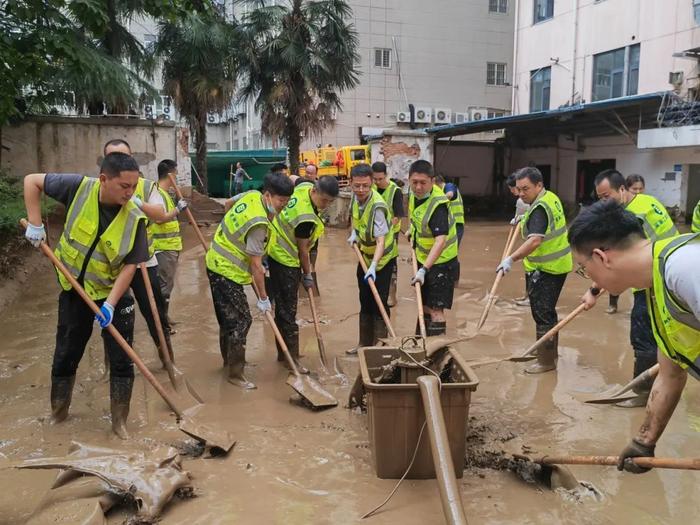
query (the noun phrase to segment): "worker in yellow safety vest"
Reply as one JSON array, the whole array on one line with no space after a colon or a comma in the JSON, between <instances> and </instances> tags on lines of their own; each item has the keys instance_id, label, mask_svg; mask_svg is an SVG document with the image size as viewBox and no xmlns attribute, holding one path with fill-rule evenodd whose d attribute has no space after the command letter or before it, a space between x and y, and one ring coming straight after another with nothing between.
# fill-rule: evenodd
<instances>
[{"instance_id":1,"label":"worker in yellow safety vest","mask_svg":"<svg viewBox=\"0 0 700 525\"><path fill-rule=\"evenodd\" d=\"M443 309L451 309L453 301L454 289L459 273L458 246L455 220L449 210L449 201L435 181L431 163L424 160L417 160L409 167L409 183L411 191L409 198L410 229L408 233L419 267L410 284L420 283L424 313L426 332L428 336L446 334L446 320Z\"/></svg>"},{"instance_id":2,"label":"worker in yellow safety vest","mask_svg":"<svg viewBox=\"0 0 700 525\"><path fill-rule=\"evenodd\" d=\"M271 237L267 251L272 296L275 303L275 321L293 358L297 361L299 357L299 330L296 319L299 284L300 280L305 290L312 290L314 282L310 252L324 232L324 224L320 214L332 204L339 191L338 182L335 177L323 176L313 184L302 184L296 188L288 204L274 219L271 226ZM278 344L278 361L284 361L284 357ZM299 370L308 374L308 369L300 365Z\"/></svg>"},{"instance_id":3,"label":"worker in yellow safety vest","mask_svg":"<svg viewBox=\"0 0 700 525\"><path fill-rule=\"evenodd\" d=\"M99 178L57 173L27 175L24 180L24 193L29 225L25 236L36 247L46 238L41 218L41 192L60 202L67 208L64 230L54 253L100 308L97 317L60 272L58 277L62 290L59 295L58 323L51 375L51 408L53 422L62 422L68 415L77 369L91 335L95 319L103 329L112 324L127 342L132 343L134 323L134 302L128 291L138 264L148 259L146 217L131 200L139 179L139 167L131 156L121 153L114 153L103 157ZM110 400L113 432L123 439L128 437L126 426L134 378L133 363L107 330L103 330L102 336L106 355L110 362Z\"/></svg>"},{"instance_id":4,"label":"worker in yellow safety vest","mask_svg":"<svg viewBox=\"0 0 700 525\"><path fill-rule=\"evenodd\" d=\"M357 348L375 345L380 339L387 337L387 328L369 285L370 279L374 284L386 311L390 315L388 300L391 278L396 261L394 250L395 240L391 227L391 214L387 204L379 193L373 189L372 168L367 164L358 164L351 169L351 179L350 183L354 196L351 209L352 228L348 243L351 247L357 243L367 268L366 272L358 262L356 273L360 298L359 339L358 347L348 350L348 354L357 354Z\"/></svg>"},{"instance_id":5,"label":"worker in yellow safety vest","mask_svg":"<svg viewBox=\"0 0 700 525\"><path fill-rule=\"evenodd\" d=\"M461 241L464 233L465 221L465 214L464 205L461 193L457 184L451 183L447 183L445 179L442 175L436 175L436 184L442 189L449 201L449 208L452 215L454 217L457 231L458 245L461 245Z\"/></svg>"},{"instance_id":6,"label":"worker in yellow safety vest","mask_svg":"<svg viewBox=\"0 0 700 525\"><path fill-rule=\"evenodd\" d=\"M598 174L594 181L596 192L600 200L614 200L636 216L644 232L645 237L651 241L664 240L678 235L678 231L663 204L652 196L644 193L634 194L627 189L625 179L619 171L610 169ZM645 290L633 290L633 304L630 323L630 340L634 353L633 377L637 376L657 363L657 345L653 334L651 320L647 311ZM634 389L637 397L620 402L617 406L628 408L645 406L654 379ZM583 299L591 307L596 301L596 296L588 292ZM593 283L593 287L598 287L600 283Z\"/></svg>"},{"instance_id":7,"label":"worker in yellow safety vest","mask_svg":"<svg viewBox=\"0 0 700 525\"><path fill-rule=\"evenodd\" d=\"M699 200L694 210L693 216L692 219L691 231L694 233L700 233L700 202Z\"/></svg>"},{"instance_id":8,"label":"worker in yellow safety vest","mask_svg":"<svg viewBox=\"0 0 700 525\"><path fill-rule=\"evenodd\" d=\"M390 179L387 173L387 168L385 163L379 161L372 164L372 175L376 190L381 196L387 205L390 216L391 230L394 240L392 251L394 258L398 259L398 248L399 234L401 231L401 219L406 216L404 205L403 193L398 185ZM389 295L387 304L391 307L396 306L397 302L397 272L398 264L394 264L389 291Z\"/></svg>"},{"instance_id":9,"label":"worker in yellow safety vest","mask_svg":"<svg viewBox=\"0 0 700 525\"><path fill-rule=\"evenodd\" d=\"M700 379L700 273L696 270L700 255L700 235L688 234L654 240L648 238L636 216L613 199L595 203L582 211L569 228L569 238L579 270L611 293L618 294L629 288L643 289L655 339L659 349L658 356L659 371L647 403L645 419L634 438L623 450L619 458L618 469L638 473L648 471L629 460L636 457L653 457L655 446L671 417L679 400L689 373L696 379Z\"/></svg>"},{"instance_id":10,"label":"worker in yellow safety vest","mask_svg":"<svg viewBox=\"0 0 700 525\"><path fill-rule=\"evenodd\" d=\"M231 205L217 229L206 256L207 274L210 284L215 312L219 327L219 344L224 366L228 368L228 382L245 389L255 389L256 385L244 376L246 338L252 322L244 285L255 283L259 292L257 307L263 313L271 311L271 304L265 285L265 272L262 261L270 238L270 222L287 204L293 191L293 185L289 178L280 174L268 174L265 178L262 193L254 190L241 193L233 197Z\"/></svg>"},{"instance_id":11,"label":"worker in yellow safety vest","mask_svg":"<svg viewBox=\"0 0 700 525\"><path fill-rule=\"evenodd\" d=\"M571 251L567 238L566 218L560 199L552 191L545 189L541 172L536 167L525 167L516 172L516 184L520 197L530 207L520 222L521 235L524 240L523 244L499 264L496 270L507 274L515 261L523 260L526 276L526 286L532 315L536 325L536 339L540 338L558 323L556 306L568 273L572 270L572 260ZM558 338L556 335L539 347L537 355L537 363L524 370L532 375L556 369L558 356Z\"/></svg>"}]
</instances>

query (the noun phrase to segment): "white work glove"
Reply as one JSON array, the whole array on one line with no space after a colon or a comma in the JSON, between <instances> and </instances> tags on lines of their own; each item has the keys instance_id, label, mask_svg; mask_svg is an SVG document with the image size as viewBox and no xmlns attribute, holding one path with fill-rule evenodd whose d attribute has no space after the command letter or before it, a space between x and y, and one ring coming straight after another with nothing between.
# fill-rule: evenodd
<instances>
[{"instance_id":1,"label":"white work glove","mask_svg":"<svg viewBox=\"0 0 700 525\"><path fill-rule=\"evenodd\" d=\"M29 223L25 231L25 238L35 247L39 247L41 243L46 240L46 235L45 228L42 222L40 226L31 225L33 224Z\"/></svg>"},{"instance_id":2,"label":"white work glove","mask_svg":"<svg viewBox=\"0 0 700 525\"><path fill-rule=\"evenodd\" d=\"M505 274L504 275L508 273L512 268L513 262L512 258L509 256L502 260L502 261L498 266L496 270L496 274L500 271L501 271Z\"/></svg>"},{"instance_id":3,"label":"white work glove","mask_svg":"<svg viewBox=\"0 0 700 525\"><path fill-rule=\"evenodd\" d=\"M411 285L416 285L414 284L418 283L423 286L425 278L426 272L425 267L421 267L417 272L413 278L411 280Z\"/></svg>"},{"instance_id":4,"label":"white work glove","mask_svg":"<svg viewBox=\"0 0 700 525\"><path fill-rule=\"evenodd\" d=\"M269 297L267 297L263 299L258 299L257 304L258 309L264 314L265 313L271 311L272 307Z\"/></svg>"},{"instance_id":5,"label":"white work glove","mask_svg":"<svg viewBox=\"0 0 700 525\"><path fill-rule=\"evenodd\" d=\"M140 209L142 209L143 205L143 201L137 196L132 196L131 201Z\"/></svg>"},{"instance_id":6,"label":"white work glove","mask_svg":"<svg viewBox=\"0 0 700 525\"><path fill-rule=\"evenodd\" d=\"M347 242L351 248L357 241L357 237L356 232L353 227L351 235L347 238Z\"/></svg>"},{"instance_id":7,"label":"white work glove","mask_svg":"<svg viewBox=\"0 0 700 525\"><path fill-rule=\"evenodd\" d=\"M95 316L95 320L99 323L100 327L104 329L112 323L114 311L114 307L110 304L105 301L100 308L100 314Z\"/></svg>"},{"instance_id":8,"label":"white work glove","mask_svg":"<svg viewBox=\"0 0 700 525\"><path fill-rule=\"evenodd\" d=\"M510 225L514 226L518 224L521 221L522 217L521 215L517 215L510 221Z\"/></svg>"},{"instance_id":9,"label":"white work glove","mask_svg":"<svg viewBox=\"0 0 700 525\"><path fill-rule=\"evenodd\" d=\"M176 207L179 213L185 210L188 206L187 200L181 199L177 201Z\"/></svg>"},{"instance_id":10,"label":"white work glove","mask_svg":"<svg viewBox=\"0 0 700 525\"><path fill-rule=\"evenodd\" d=\"M367 271L364 276L364 282L367 283L370 278L374 281L376 281L376 263L373 261L369 267Z\"/></svg>"}]
</instances>

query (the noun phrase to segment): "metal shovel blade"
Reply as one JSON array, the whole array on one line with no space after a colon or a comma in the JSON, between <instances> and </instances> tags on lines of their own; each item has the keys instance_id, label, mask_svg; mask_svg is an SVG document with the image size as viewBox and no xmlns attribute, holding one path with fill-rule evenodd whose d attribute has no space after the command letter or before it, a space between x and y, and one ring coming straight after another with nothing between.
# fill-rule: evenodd
<instances>
[{"instance_id":1,"label":"metal shovel blade","mask_svg":"<svg viewBox=\"0 0 700 525\"><path fill-rule=\"evenodd\" d=\"M338 401L317 382L308 376L290 374L287 379L286 383L292 388L307 402L315 409L322 409L334 407L338 405Z\"/></svg>"},{"instance_id":2,"label":"metal shovel blade","mask_svg":"<svg viewBox=\"0 0 700 525\"><path fill-rule=\"evenodd\" d=\"M227 431L218 429L197 420L196 415L201 409L203 405L199 405L186 410L181 414L179 426L180 430L211 449L212 455L224 455L228 453L237 442Z\"/></svg>"},{"instance_id":3,"label":"metal shovel blade","mask_svg":"<svg viewBox=\"0 0 700 525\"><path fill-rule=\"evenodd\" d=\"M593 397L588 397L591 395L579 396L575 396L581 398L580 400L586 403L593 404L613 404L638 397L639 396L635 392L617 393L616 396L616 391L612 391L606 394L592 394Z\"/></svg>"},{"instance_id":4,"label":"metal shovel blade","mask_svg":"<svg viewBox=\"0 0 700 525\"><path fill-rule=\"evenodd\" d=\"M508 361L515 362L528 362L533 360L537 358L537 356L535 355L529 354L531 355L525 355L513 356L509 358L505 359Z\"/></svg>"}]
</instances>

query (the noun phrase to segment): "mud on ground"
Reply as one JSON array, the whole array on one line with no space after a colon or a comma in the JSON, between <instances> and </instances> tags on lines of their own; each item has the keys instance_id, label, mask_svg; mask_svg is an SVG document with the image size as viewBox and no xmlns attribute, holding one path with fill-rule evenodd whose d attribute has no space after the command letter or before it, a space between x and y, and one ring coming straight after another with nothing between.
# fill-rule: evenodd
<instances>
[{"instance_id":1,"label":"mud on ground","mask_svg":"<svg viewBox=\"0 0 700 525\"><path fill-rule=\"evenodd\" d=\"M238 443L227 458L185 457L183 467L192 473L196 498L173 501L162 517L163 524L351 524L384 499L396 481L379 479L374 475L365 414L339 408L316 413L290 404L285 370L275 361L274 337L259 314L255 314L247 345L248 377L258 384L258 391L244 392L229 384L222 373L217 330L201 249L188 226L183 225L186 237L170 314L179 322L174 340L177 364L207 401L202 417L232 432ZM470 524L570 523L574 524L684 523L697 513L698 479L695 473L657 470L641 476L618 472L612 467L571 467L577 478L591 483L602 492L602 500L575 501L517 479L511 472L497 468L509 454L618 454L641 422L643 411L580 404L575 394L601 391L630 380L633 356L628 341L630 295L624 294L618 315L605 315L603 303L570 324L560 338L559 372L532 377L523 373L524 364L504 363L476 368L480 383L471 399L465 478L458 481ZM72 440L112 448L125 445L109 434L108 385L101 381L104 351L96 329L80 366L69 420L58 426L48 425L49 376L56 320L57 282L46 260L31 261L26 292L2 311L0 322L0 454L10 460L65 454ZM322 241L317 265L322 296L318 300L327 352L341 359L357 339L357 296L354 260L345 243L346 232L331 229ZM507 234L506 224L481 223L468 226L461 250L462 276L448 320L448 333L470 332L477 321ZM502 357L523 351L535 338L529 309L515 306L512 300L522 295L525 285L520 267L507 276L482 334L456 346L465 358ZM138 376L128 423L132 436L127 446L143 452L156 445L191 447L192 442L177 430L175 419L151 387ZM408 525L442 523L442 512L435 481L406 480L390 503L366 523ZM53 481L53 473L0 470L0 523L23 523ZM691 380L657 450L658 456L697 456L700 421L700 388ZM391 313L398 333L410 334L415 328L415 310L406 245L402 242L399 269L399 306ZM317 371L320 367L308 303L302 298L298 311L304 364ZM160 380L167 382L139 314L134 345ZM568 278L559 306L560 316L572 310L588 283L574 274ZM343 403L351 386L321 375L325 387ZM122 523L128 514L120 510L109 514L109 524ZM353 359L343 359L349 377L354 375ZM210 238L218 221L213 221L204 231Z\"/></svg>"}]
</instances>

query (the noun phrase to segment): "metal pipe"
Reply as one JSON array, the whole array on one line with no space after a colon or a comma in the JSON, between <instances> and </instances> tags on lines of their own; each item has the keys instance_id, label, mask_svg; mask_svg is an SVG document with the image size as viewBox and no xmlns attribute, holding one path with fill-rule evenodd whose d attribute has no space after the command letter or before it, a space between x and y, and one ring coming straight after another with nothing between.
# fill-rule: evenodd
<instances>
[{"instance_id":1,"label":"metal pipe","mask_svg":"<svg viewBox=\"0 0 700 525\"><path fill-rule=\"evenodd\" d=\"M434 466L444 514L447 525L467 525L467 520L464 511L450 450L446 426L440 400L439 381L437 377L425 375L417 379L421 394L429 436Z\"/></svg>"}]
</instances>

